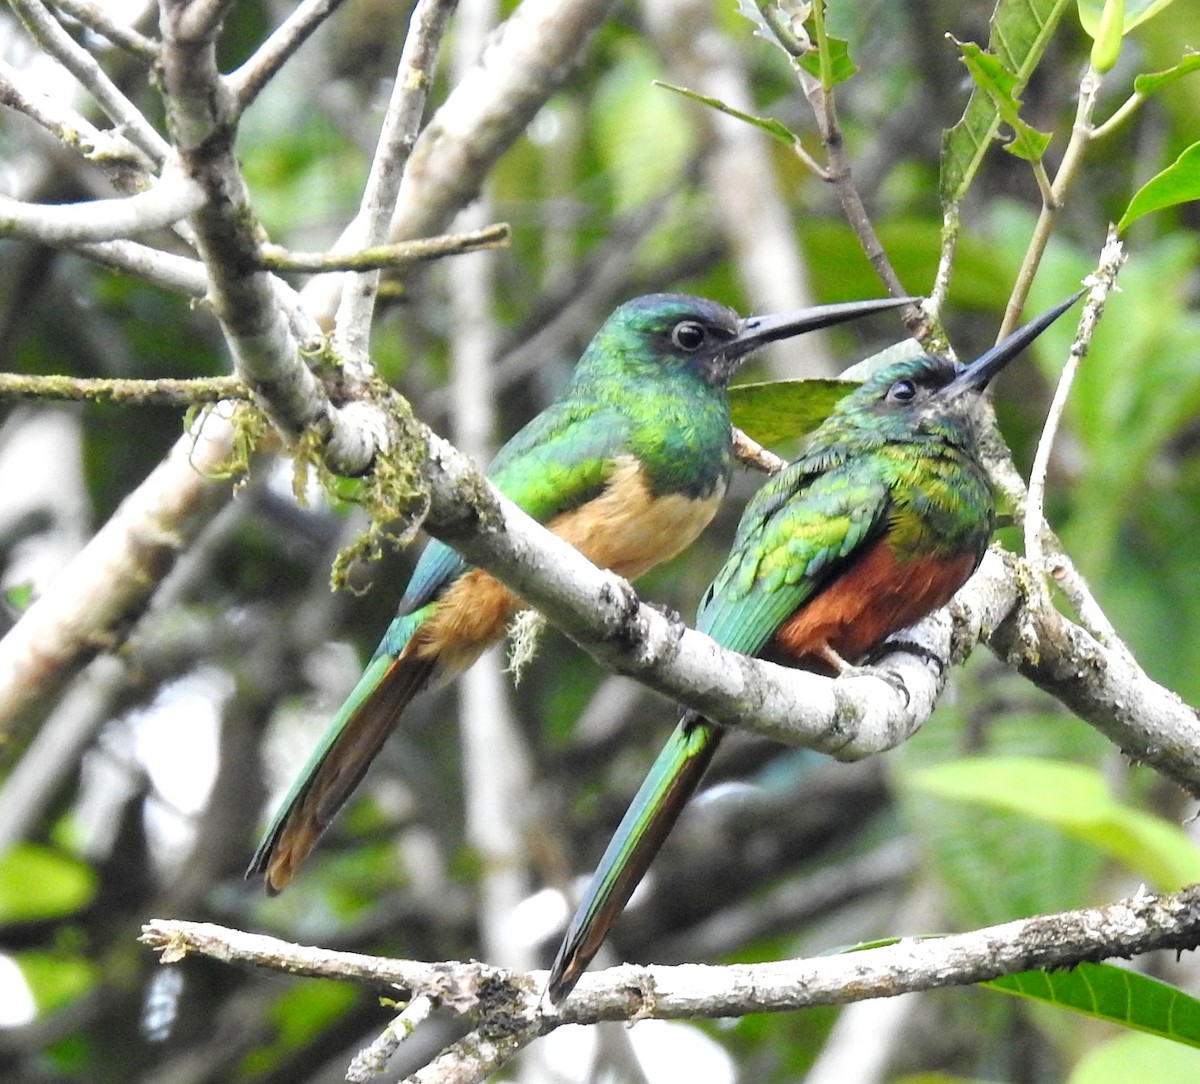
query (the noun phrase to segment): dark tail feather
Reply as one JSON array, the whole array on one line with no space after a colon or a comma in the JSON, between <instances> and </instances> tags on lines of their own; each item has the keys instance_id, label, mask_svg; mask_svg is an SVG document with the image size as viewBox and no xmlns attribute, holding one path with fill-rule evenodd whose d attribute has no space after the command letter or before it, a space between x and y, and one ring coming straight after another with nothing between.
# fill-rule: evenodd
<instances>
[{"instance_id":1,"label":"dark tail feather","mask_svg":"<svg viewBox=\"0 0 1200 1084\"><path fill-rule=\"evenodd\" d=\"M427 683L434 661L401 655L395 659L384 655L374 659L327 729L325 736L288 794L255 853L245 874L247 879L263 874L268 893L275 895L285 887L367 771L406 705Z\"/></svg>"},{"instance_id":2,"label":"dark tail feather","mask_svg":"<svg viewBox=\"0 0 1200 1084\"><path fill-rule=\"evenodd\" d=\"M685 714L659 755L632 802L597 867L565 935L551 969L547 992L552 1002L558 1005L570 992L605 939L609 931L703 777L724 732L719 727L691 712Z\"/></svg>"}]
</instances>

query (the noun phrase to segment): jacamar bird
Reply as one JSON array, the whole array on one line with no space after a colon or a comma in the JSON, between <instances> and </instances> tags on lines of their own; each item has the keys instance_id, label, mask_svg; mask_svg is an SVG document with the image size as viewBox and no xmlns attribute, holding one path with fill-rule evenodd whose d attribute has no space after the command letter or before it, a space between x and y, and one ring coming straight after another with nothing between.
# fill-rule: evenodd
<instances>
[{"instance_id":1,"label":"jacamar bird","mask_svg":"<svg viewBox=\"0 0 1200 1084\"><path fill-rule=\"evenodd\" d=\"M993 376L1077 299L1077 294L1022 327L967 367L938 356L922 355L885 367L843 398L806 441L799 456L759 490L743 513L729 556L700 603L696 627L727 649L828 674L843 674L892 634L947 603L980 563L995 524L994 498L979 452L980 395ZM546 992L555 1004L566 997L598 949L698 785L724 734L723 727L687 710L652 767L602 857L553 962Z\"/></svg>"},{"instance_id":2,"label":"jacamar bird","mask_svg":"<svg viewBox=\"0 0 1200 1084\"><path fill-rule=\"evenodd\" d=\"M742 317L717 302L680 294L655 294L628 301L612 313L583 353L564 392L503 446L487 472L498 490L598 565L633 579L687 547L711 520L731 474L731 424L726 394L727 381L748 355L764 344L904 304L913 299L885 299L820 306L783 315ZM409 701L422 689L461 674L504 630L520 601L494 578L469 566L446 545L433 540L423 552L392 621L360 680L339 710L276 814L245 875L262 874L272 895L283 888L356 787Z\"/></svg>"}]
</instances>

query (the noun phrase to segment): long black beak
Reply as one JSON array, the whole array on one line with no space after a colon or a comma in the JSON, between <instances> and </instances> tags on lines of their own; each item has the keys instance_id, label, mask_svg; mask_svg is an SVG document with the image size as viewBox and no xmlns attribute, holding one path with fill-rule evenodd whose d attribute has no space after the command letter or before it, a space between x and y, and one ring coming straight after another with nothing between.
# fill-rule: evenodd
<instances>
[{"instance_id":1,"label":"long black beak","mask_svg":"<svg viewBox=\"0 0 1200 1084\"><path fill-rule=\"evenodd\" d=\"M722 352L727 361L737 360L765 344L868 315L920 302L920 298L903 297L839 303L808 308L785 314L750 316L740 321L736 337L723 345Z\"/></svg>"},{"instance_id":2,"label":"long black beak","mask_svg":"<svg viewBox=\"0 0 1200 1084\"><path fill-rule=\"evenodd\" d=\"M1066 311L1087 291L1085 287L1020 327L984 354L962 369L954 379L942 389L940 394L947 399L969 391L982 391L993 377Z\"/></svg>"}]
</instances>

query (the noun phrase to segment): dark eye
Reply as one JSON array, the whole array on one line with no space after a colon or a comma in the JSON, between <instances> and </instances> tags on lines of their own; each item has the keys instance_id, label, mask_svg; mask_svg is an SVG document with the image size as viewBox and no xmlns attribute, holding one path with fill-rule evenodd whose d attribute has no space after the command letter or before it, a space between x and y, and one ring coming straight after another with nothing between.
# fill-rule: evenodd
<instances>
[{"instance_id":1,"label":"dark eye","mask_svg":"<svg viewBox=\"0 0 1200 1084\"><path fill-rule=\"evenodd\" d=\"M694 321L681 321L673 327L670 338L673 344L680 350L690 353L699 349L706 343L708 336L706 328L702 325Z\"/></svg>"},{"instance_id":2,"label":"dark eye","mask_svg":"<svg viewBox=\"0 0 1200 1084\"><path fill-rule=\"evenodd\" d=\"M888 392L888 398L893 401L903 403L911 401L915 397L917 390L915 385L912 381L906 380L901 380L894 383L890 388Z\"/></svg>"}]
</instances>

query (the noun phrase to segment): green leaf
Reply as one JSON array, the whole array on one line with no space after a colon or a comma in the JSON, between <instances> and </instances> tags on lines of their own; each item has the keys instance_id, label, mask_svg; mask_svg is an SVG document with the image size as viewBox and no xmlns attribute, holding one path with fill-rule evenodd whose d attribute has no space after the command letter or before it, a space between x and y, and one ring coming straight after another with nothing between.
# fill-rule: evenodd
<instances>
[{"instance_id":1,"label":"green leaf","mask_svg":"<svg viewBox=\"0 0 1200 1084\"><path fill-rule=\"evenodd\" d=\"M1146 877L1159 890L1170 890L1200 880L1200 851L1178 826L1122 803L1111 796L1099 771L1079 764L1015 757L967 758L915 772L910 777L911 786L928 794L1021 814L1083 841Z\"/></svg>"},{"instance_id":2,"label":"green leaf","mask_svg":"<svg viewBox=\"0 0 1200 1084\"><path fill-rule=\"evenodd\" d=\"M984 52L975 43L954 41L962 54L961 59L971 75L973 82L989 96L1001 120L1012 128L1015 137L1004 146L1010 153L1029 161L1040 161L1050 140L1050 134L1039 132L1019 118L1020 101L1018 97L1019 81L1017 75L1011 71L993 54Z\"/></svg>"},{"instance_id":3,"label":"green leaf","mask_svg":"<svg viewBox=\"0 0 1200 1084\"><path fill-rule=\"evenodd\" d=\"M15 584L4 590L3 597L6 604L18 613L23 613L33 601L33 583L27 582Z\"/></svg>"},{"instance_id":4,"label":"green leaf","mask_svg":"<svg viewBox=\"0 0 1200 1084\"><path fill-rule=\"evenodd\" d=\"M1082 963L1069 970L1052 971L1034 970L997 978L982 985L1018 996L1047 1003L1188 1045L1200 1047L1200 1001L1159 980L1109 964Z\"/></svg>"},{"instance_id":5,"label":"green leaf","mask_svg":"<svg viewBox=\"0 0 1200 1084\"><path fill-rule=\"evenodd\" d=\"M300 1049L324 1029L329 1027L346 1014L359 996L351 984L330 979L304 979L292 986L273 1002L269 1011L271 1019L278 1029L273 1041L257 1046L244 1057L240 1066L245 1076L263 1074L276 1067L289 1055Z\"/></svg>"},{"instance_id":6,"label":"green leaf","mask_svg":"<svg viewBox=\"0 0 1200 1084\"><path fill-rule=\"evenodd\" d=\"M1012 94L1020 94L1040 60L1069 0L1000 0L992 17L988 49L1016 79ZM961 120L944 133L942 143L940 189L941 201L946 205L959 203L970 186L1002 118L989 95L978 86L972 93Z\"/></svg>"},{"instance_id":7,"label":"green leaf","mask_svg":"<svg viewBox=\"0 0 1200 1084\"><path fill-rule=\"evenodd\" d=\"M852 365L835 378L815 378L754 383L735 386L728 391L733 424L763 446L771 446L805 435L819 426L829 415L838 401L879 369L922 353L921 345L915 340L907 338Z\"/></svg>"},{"instance_id":8,"label":"green leaf","mask_svg":"<svg viewBox=\"0 0 1200 1084\"><path fill-rule=\"evenodd\" d=\"M1148 1066L1153 1066L1153 1084L1193 1084L1200 1076L1200 1055L1181 1044L1144 1034L1125 1034L1091 1049L1080 1059L1067 1079L1066 1084L1127 1084L1145 1077Z\"/></svg>"},{"instance_id":9,"label":"green leaf","mask_svg":"<svg viewBox=\"0 0 1200 1084\"><path fill-rule=\"evenodd\" d=\"M13 954L13 959L19 968L33 998L38 1016L44 1016L85 994L97 980L96 967L81 956L32 951Z\"/></svg>"},{"instance_id":10,"label":"green leaf","mask_svg":"<svg viewBox=\"0 0 1200 1084\"><path fill-rule=\"evenodd\" d=\"M38 920L65 915L77 910L91 899L95 890L95 874L86 864L39 845L23 842L15 845L0 858L0 924Z\"/></svg>"},{"instance_id":11,"label":"green leaf","mask_svg":"<svg viewBox=\"0 0 1200 1084\"><path fill-rule=\"evenodd\" d=\"M1122 35L1127 34L1134 28L1157 14L1171 4L1174 0L1125 0L1122 25ZM1078 0L1079 17L1084 30L1091 38L1096 39L1100 31L1106 0Z\"/></svg>"},{"instance_id":12,"label":"green leaf","mask_svg":"<svg viewBox=\"0 0 1200 1084\"><path fill-rule=\"evenodd\" d=\"M759 443L769 447L808 433L820 425L831 412L838 401L857 386L856 381L837 379L805 379L739 385L729 390L729 399L733 424Z\"/></svg>"},{"instance_id":13,"label":"green leaf","mask_svg":"<svg viewBox=\"0 0 1200 1084\"><path fill-rule=\"evenodd\" d=\"M759 116L745 113L714 97L706 96L687 88L657 80L653 80L654 85L674 92L743 121L765 132L785 145L790 147L799 142L800 137L775 118Z\"/></svg>"},{"instance_id":14,"label":"green leaf","mask_svg":"<svg viewBox=\"0 0 1200 1084\"><path fill-rule=\"evenodd\" d=\"M1125 0L1106 0L1094 39L1090 60L1092 67L1101 74L1109 71L1116 63L1119 57L1124 30L1123 25L1125 9Z\"/></svg>"},{"instance_id":15,"label":"green leaf","mask_svg":"<svg viewBox=\"0 0 1200 1084\"><path fill-rule=\"evenodd\" d=\"M1147 182L1133 197L1118 224L1118 232L1122 232L1136 219L1148 213L1168 207L1200 199L1200 141L1185 149L1172 165Z\"/></svg>"},{"instance_id":16,"label":"green leaf","mask_svg":"<svg viewBox=\"0 0 1200 1084\"><path fill-rule=\"evenodd\" d=\"M857 72L857 67L850 58L847 40L827 36L826 41L828 52L827 62L828 78L827 83L823 76L820 53L815 49L796 62L801 68L822 82L825 90L829 90L838 84L847 81Z\"/></svg>"},{"instance_id":17,"label":"green leaf","mask_svg":"<svg viewBox=\"0 0 1200 1084\"><path fill-rule=\"evenodd\" d=\"M1134 78L1134 91L1144 98L1153 94L1186 75L1200 68L1200 52L1186 50L1183 59L1174 67L1158 72L1140 75Z\"/></svg>"}]
</instances>

